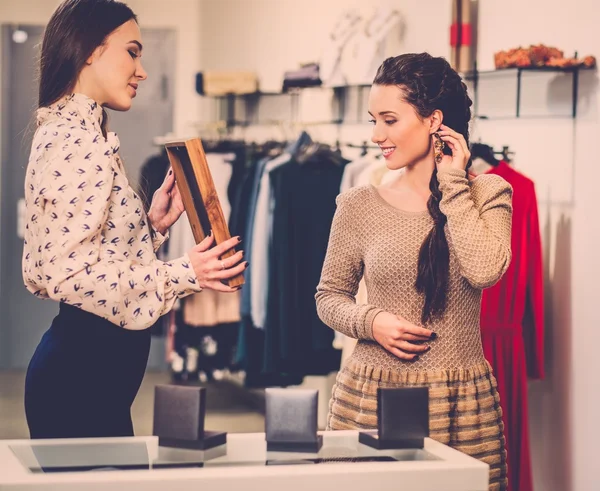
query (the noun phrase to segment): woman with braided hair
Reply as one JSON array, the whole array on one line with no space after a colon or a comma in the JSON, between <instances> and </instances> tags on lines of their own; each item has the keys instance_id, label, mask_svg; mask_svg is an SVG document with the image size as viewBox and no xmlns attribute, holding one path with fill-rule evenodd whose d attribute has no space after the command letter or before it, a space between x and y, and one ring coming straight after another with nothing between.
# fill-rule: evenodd
<instances>
[{"instance_id":1,"label":"woman with braided hair","mask_svg":"<svg viewBox=\"0 0 600 491\"><path fill-rule=\"evenodd\" d=\"M425 54L404 54L384 61L376 74L369 98L369 112L373 127L372 141L380 146L389 169L403 169L396 180L377 187L371 186L357 187L340 195L321 278L316 294L317 308L323 322L346 335L358 339L354 352L338 375L330 404L328 429L374 429L377 425L377 388L425 386L429 388L431 437L490 464L490 490L506 489L506 458L501 409L493 373L483 354L479 325L482 290L495 284L508 268L511 258L512 187L501 178L492 174L469 178L470 155L468 143L471 99L463 82L446 60ZM368 304L357 305L354 298L363 275L368 290Z\"/></svg>"}]
</instances>

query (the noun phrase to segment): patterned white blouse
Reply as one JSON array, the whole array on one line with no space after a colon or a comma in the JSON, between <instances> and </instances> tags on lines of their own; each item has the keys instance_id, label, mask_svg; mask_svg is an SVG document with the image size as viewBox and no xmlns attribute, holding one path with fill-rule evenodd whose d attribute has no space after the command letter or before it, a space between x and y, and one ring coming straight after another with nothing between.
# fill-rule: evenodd
<instances>
[{"instance_id":1,"label":"patterned white blouse","mask_svg":"<svg viewBox=\"0 0 600 491\"><path fill-rule=\"evenodd\" d=\"M187 254L170 262L161 262L154 253L166 238L151 228L140 199L130 186L121 160L118 155L119 141L115 133L108 133L105 139L101 132L102 108L93 100L81 94L71 94L49 107L37 111L37 128L33 141L25 183L25 193L27 220L23 258L23 274L26 288L37 296L67 303L104 318L125 329L138 330L148 328L172 308L177 299L201 290Z\"/></svg>"}]
</instances>

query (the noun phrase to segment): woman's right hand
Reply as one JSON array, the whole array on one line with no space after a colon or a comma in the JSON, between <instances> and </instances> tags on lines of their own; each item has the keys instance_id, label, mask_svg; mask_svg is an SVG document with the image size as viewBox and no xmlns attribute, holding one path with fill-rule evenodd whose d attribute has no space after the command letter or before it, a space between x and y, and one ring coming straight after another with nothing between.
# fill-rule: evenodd
<instances>
[{"instance_id":1,"label":"woman's right hand","mask_svg":"<svg viewBox=\"0 0 600 491\"><path fill-rule=\"evenodd\" d=\"M202 241L191 249L188 253L189 257L200 287L222 292L235 292L242 287L230 287L222 283L223 280L227 280L240 274L247 268L248 262L239 263L243 257L243 251L239 251L231 257L222 260L218 259L225 253L240 243L239 237L235 237L221 243L212 248L211 247L214 242L214 236L212 233Z\"/></svg>"},{"instance_id":2,"label":"woman's right hand","mask_svg":"<svg viewBox=\"0 0 600 491\"><path fill-rule=\"evenodd\" d=\"M419 355L429 350L430 346L426 344L415 344L414 342L424 342L435 339L436 335L430 330L422 328L410 323L402 317L391 314L387 312L382 312L377 314L373 322L373 335L376 341L385 349L400 359L410 361L416 360Z\"/></svg>"}]
</instances>

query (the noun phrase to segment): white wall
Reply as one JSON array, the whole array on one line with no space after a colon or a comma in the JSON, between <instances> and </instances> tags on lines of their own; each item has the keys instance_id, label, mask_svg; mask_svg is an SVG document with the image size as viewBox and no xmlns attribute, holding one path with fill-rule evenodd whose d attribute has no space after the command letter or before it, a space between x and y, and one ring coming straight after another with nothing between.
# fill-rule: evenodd
<instances>
[{"instance_id":1,"label":"white wall","mask_svg":"<svg viewBox=\"0 0 600 491\"><path fill-rule=\"evenodd\" d=\"M511 144L518 154L517 166L536 181L546 251L546 272L551 281L547 286L547 356L548 376L545 381L530 384L530 420L536 489L552 491L586 491L600 488L593 447L600 437L600 432L593 418L600 403L600 397L594 377L599 369L594 348L600 343L600 315L596 307L598 295L595 279L600 275L600 260L597 251L600 234L600 221L596 214L596 184L600 178L595 148L600 129L596 73L587 73L581 78L579 115L576 121L524 120L499 124L490 122L481 128L481 134L490 139ZM552 9L545 0L509 1L501 2L482 1L479 53L480 67L492 67L492 53L502 48L542 42L558 46L570 55L577 50L580 56L593 53L600 60L600 43L593 37L600 8L595 0L580 0L564 3L552 2Z\"/></svg>"},{"instance_id":2,"label":"white wall","mask_svg":"<svg viewBox=\"0 0 600 491\"><path fill-rule=\"evenodd\" d=\"M404 42L407 50L428 50L434 54L447 54L446 42L448 27L444 19L449 10L448 2L444 0L429 0L433 8L437 8L437 15L420 15L420 0L404 0L400 2L389 0L376 0L368 2L352 0L204 0L202 20L203 52L203 69L229 69L254 70L260 74L261 90L281 90L284 71L298 68L300 63L318 61L324 43L338 16L344 9L355 8L362 10L377 4L395 6L409 17ZM422 36L425 31L431 32L429 36Z\"/></svg>"},{"instance_id":3,"label":"white wall","mask_svg":"<svg viewBox=\"0 0 600 491\"><path fill-rule=\"evenodd\" d=\"M600 277L600 258L597 253L600 236L600 221L596 212L600 170L596 149L600 127L596 72L581 76L578 120L545 118L478 121L472 127L472 137L499 146L508 145L517 153L513 165L536 182L545 254L547 329L547 380L530 384L530 427L536 491L589 491L600 488L593 446L600 438L598 426L592 418L600 404L600 395L595 377L598 370L596 350L600 343L600 315L597 307L598 289L594 279ZM256 70L263 90L278 90L284 70L296 68L299 63L318 59L323 40L341 10L357 3L352 0L204 0L202 20L203 69ZM480 0L478 62L480 69L493 69L493 53L500 49L543 42L561 48L568 54L578 51L580 56L594 54L600 61L600 43L595 36L600 10L596 0L576 0L569 2L548 2L544 0ZM405 51L427 51L436 55L448 55L449 2L444 0L418 1L395 2L407 20ZM523 107L527 114L568 111L570 102L570 78L547 76L540 79L523 79ZM489 87L481 102L491 108L512 112L515 98L511 79ZM359 142L369 137L369 126L357 126L342 130ZM326 130L320 129L321 135L331 136Z\"/></svg>"}]
</instances>

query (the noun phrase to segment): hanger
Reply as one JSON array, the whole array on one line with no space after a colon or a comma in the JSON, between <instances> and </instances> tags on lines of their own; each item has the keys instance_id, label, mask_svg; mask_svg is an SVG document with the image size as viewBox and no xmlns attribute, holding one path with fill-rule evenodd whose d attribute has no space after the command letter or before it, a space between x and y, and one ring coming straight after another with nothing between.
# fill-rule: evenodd
<instances>
[{"instance_id":1,"label":"hanger","mask_svg":"<svg viewBox=\"0 0 600 491\"><path fill-rule=\"evenodd\" d=\"M502 155L503 160L507 162L510 162L511 160L510 156L514 155L514 152L509 151L509 146L503 146L503 148L501 152L495 152L495 154L499 154Z\"/></svg>"},{"instance_id":2,"label":"hanger","mask_svg":"<svg viewBox=\"0 0 600 491\"><path fill-rule=\"evenodd\" d=\"M295 155L295 159L299 164L314 163L328 165L334 165L339 166L343 165L344 160L340 152L333 149L330 145L313 141L301 145Z\"/></svg>"},{"instance_id":3,"label":"hanger","mask_svg":"<svg viewBox=\"0 0 600 491\"><path fill-rule=\"evenodd\" d=\"M492 147L486 144L480 143L473 143L471 146L471 159L480 158L490 165L494 167L498 166L500 162L496 157L496 153Z\"/></svg>"}]
</instances>

